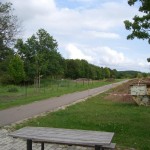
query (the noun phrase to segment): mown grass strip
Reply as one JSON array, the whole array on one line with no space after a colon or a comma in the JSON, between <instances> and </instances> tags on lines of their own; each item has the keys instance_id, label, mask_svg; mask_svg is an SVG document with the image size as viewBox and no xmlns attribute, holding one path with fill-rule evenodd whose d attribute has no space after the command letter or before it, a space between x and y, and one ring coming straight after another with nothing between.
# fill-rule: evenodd
<instances>
[{"instance_id":1,"label":"mown grass strip","mask_svg":"<svg viewBox=\"0 0 150 150\"><path fill-rule=\"evenodd\" d=\"M104 98L105 94L102 94L95 97L91 98L84 102L79 103L75 105L68 107L64 110L60 110L56 112L49 113L49 114L43 117L39 117L34 119L32 119L22 124L16 125L15 129L21 128L25 126L33 126L50 127L63 128L76 129L93 130L102 131L115 132L115 135L113 141L117 143L117 146L124 147L130 147L142 150L146 150L150 149L150 127L149 129L150 121L150 108L148 107L139 107L134 104L129 103L109 101Z\"/></svg>"}]
</instances>

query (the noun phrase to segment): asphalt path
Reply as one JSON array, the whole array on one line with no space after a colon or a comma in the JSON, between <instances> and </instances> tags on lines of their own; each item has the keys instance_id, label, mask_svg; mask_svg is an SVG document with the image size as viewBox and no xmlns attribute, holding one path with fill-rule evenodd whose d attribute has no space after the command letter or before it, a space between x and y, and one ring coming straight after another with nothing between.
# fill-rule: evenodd
<instances>
[{"instance_id":1,"label":"asphalt path","mask_svg":"<svg viewBox=\"0 0 150 150\"><path fill-rule=\"evenodd\" d=\"M77 92L60 96L61 97L56 97L45 100L34 102L29 104L11 108L3 110L0 111L0 127L14 123L15 123L22 120L36 116L46 112L49 112L59 108L63 106L70 105L81 100L86 99L92 96L102 93L106 91L123 83L124 82L128 82L126 81L128 80L124 81L107 85L100 87L92 89L84 90L86 91Z\"/></svg>"}]
</instances>

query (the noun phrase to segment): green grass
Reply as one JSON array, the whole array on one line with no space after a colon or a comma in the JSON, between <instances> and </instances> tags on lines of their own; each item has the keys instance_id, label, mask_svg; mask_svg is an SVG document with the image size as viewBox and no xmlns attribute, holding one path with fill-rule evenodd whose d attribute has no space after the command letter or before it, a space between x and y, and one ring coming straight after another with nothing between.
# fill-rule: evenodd
<instances>
[{"instance_id":1,"label":"green grass","mask_svg":"<svg viewBox=\"0 0 150 150\"><path fill-rule=\"evenodd\" d=\"M101 81L91 82L93 81L82 83L84 82L77 82L69 80L46 80L41 82L41 88L37 90L37 89L34 88L34 86L16 86L12 85L6 86L0 86L0 110L5 109L12 107L26 104L31 103L35 101L43 100L48 98L60 96L64 94L70 93L78 91L87 90L85 89L97 87L109 84L112 82L107 82L103 80ZM16 89L17 87L18 92L8 92L13 89L14 91L14 87ZM119 80L114 81L117 82L121 80Z\"/></svg>"},{"instance_id":2,"label":"green grass","mask_svg":"<svg viewBox=\"0 0 150 150\"><path fill-rule=\"evenodd\" d=\"M39 117L34 119L32 119L16 126L15 129L17 129L26 126L35 126L63 128L76 129L93 130L102 131L115 132L115 135L112 142L116 142L118 147L125 147L121 149L123 149L131 147L134 148L141 150L146 150L150 149L150 108L148 107L139 107L133 104L129 103L117 102L105 100L104 97L105 94L102 94L95 97L91 98L84 102L79 103L66 108L65 110L60 110L56 112L49 113L49 114L43 117Z\"/></svg>"}]
</instances>

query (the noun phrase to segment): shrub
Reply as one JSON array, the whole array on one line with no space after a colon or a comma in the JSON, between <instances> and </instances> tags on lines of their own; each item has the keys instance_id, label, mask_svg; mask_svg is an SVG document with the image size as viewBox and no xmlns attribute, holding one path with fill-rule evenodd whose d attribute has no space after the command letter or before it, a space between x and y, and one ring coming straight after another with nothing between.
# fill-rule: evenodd
<instances>
[{"instance_id":1,"label":"shrub","mask_svg":"<svg viewBox=\"0 0 150 150\"><path fill-rule=\"evenodd\" d=\"M18 88L16 86L12 86L8 88L8 92L15 92L13 93L18 92Z\"/></svg>"}]
</instances>

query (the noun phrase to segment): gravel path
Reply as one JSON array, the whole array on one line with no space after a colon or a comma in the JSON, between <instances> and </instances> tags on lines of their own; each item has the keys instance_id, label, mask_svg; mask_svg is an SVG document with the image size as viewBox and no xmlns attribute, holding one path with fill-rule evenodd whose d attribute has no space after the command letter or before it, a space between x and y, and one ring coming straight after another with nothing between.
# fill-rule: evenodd
<instances>
[{"instance_id":1,"label":"gravel path","mask_svg":"<svg viewBox=\"0 0 150 150\"><path fill-rule=\"evenodd\" d=\"M59 108L63 106L70 105L73 103L78 102L91 96L93 96L108 90L122 83L127 81L128 80L120 82L112 84L111 84L96 88L87 90L85 91L68 94L58 97L51 98L46 100L35 102L25 105L4 110L0 111L0 125L1 127L7 125L29 118L39 115L43 113L52 111Z\"/></svg>"}]
</instances>

